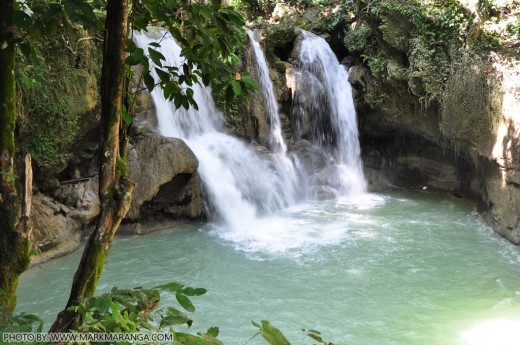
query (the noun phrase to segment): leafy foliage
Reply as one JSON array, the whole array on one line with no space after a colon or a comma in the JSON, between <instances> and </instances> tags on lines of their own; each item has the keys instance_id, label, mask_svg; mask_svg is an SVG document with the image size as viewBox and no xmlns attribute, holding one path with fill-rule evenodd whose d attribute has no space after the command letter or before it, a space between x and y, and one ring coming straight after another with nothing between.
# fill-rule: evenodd
<instances>
[{"instance_id":1,"label":"leafy foliage","mask_svg":"<svg viewBox=\"0 0 520 345\"><path fill-rule=\"evenodd\" d=\"M196 309L189 297L205 294L205 289L186 287L178 283L170 283L150 289L140 287L132 289L120 289L115 287L110 292L91 298L85 306L76 306L71 308L81 313L85 321L77 331L82 332L137 332L141 331L152 332L158 332L168 328L171 332L174 326L183 325L191 327L193 321L184 311L192 312ZM159 307L161 292L175 293L180 306L185 311L175 307Z\"/></svg>"},{"instance_id":2,"label":"leafy foliage","mask_svg":"<svg viewBox=\"0 0 520 345\"><path fill-rule=\"evenodd\" d=\"M182 107L187 108L191 106L197 109L197 105L193 98L193 91L191 87L196 83L207 85L211 83L217 83L225 92L227 101L231 101L235 97L245 96L249 91L256 90L256 85L247 74L241 74L238 69L236 52L243 49L245 33L242 27L245 25L244 19L231 7L220 7L200 2L193 2L154 0L142 0L133 10L131 17L133 21L132 29L147 31L150 25L157 25L163 28L183 47L181 55L187 59L181 67L166 65L164 56L156 49L160 47L160 42L151 43L149 47L145 49L137 47L130 39L127 43L127 51L129 55L126 61L129 66L140 64L143 68L142 80L150 92L155 86L160 86L163 90L165 98L171 100L177 108ZM160 82L156 85L151 73L151 69L158 75Z\"/></svg>"},{"instance_id":3,"label":"leafy foliage","mask_svg":"<svg viewBox=\"0 0 520 345\"><path fill-rule=\"evenodd\" d=\"M180 326L191 328L194 322L186 312L192 313L195 309L190 297L200 296L206 293L206 289L187 287L177 282L172 282L147 289L140 287L132 289L125 289L113 288L111 292L90 298L86 306L72 307L83 315L85 321L81 327L75 331L82 332L171 332L174 336L174 344L209 345L224 345L218 338L219 327L211 327L205 332L198 332L197 335L175 330ZM263 319L260 324L253 322L254 326L258 328L258 333L250 339L260 334L267 343L273 345L290 345L290 343L281 331ZM161 293L174 293L179 304L180 308L170 306L160 307L160 301ZM304 334L310 339L321 344L332 345L321 338L321 332L303 329Z\"/></svg>"},{"instance_id":4,"label":"leafy foliage","mask_svg":"<svg viewBox=\"0 0 520 345\"><path fill-rule=\"evenodd\" d=\"M365 24L361 24L359 27L346 33L344 40L346 47L352 52L359 52L363 51L370 42L372 38L372 31L370 27Z\"/></svg>"},{"instance_id":5,"label":"leafy foliage","mask_svg":"<svg viewBox=\"0 0 520 345\"><path fill-rule=\"evenodd\" d=\"M94 122L94 118L83 116L84 112L94 108L97 100L95 81L95 76L98 71L98 51L95 45L90 41L84 40L85 35L83 31L67 34L62 30L59 35L42 38L33 44L37 58L35 59L19 54L16 68L17 86L19 93L18 102L17 139L21 152L31 153L38 167L48 169L63 168L67 164L78 138L89 122Z\"/></svg>"},{"instance_id":6,"label":"leafy foliage","mask_svg":"<svg viewBox=\"0 0 520 345\"><path fill-rule=\"evenodd\" d=\"M33 42L42 37L47 37L55 35L58 31L64 29L69 32L73 31L73 25L80 24L86 29L101 29L101 24L99 17L95 14L90 1L80 0L60 0L51 2L43 0L30 0L26 1L18 0L14 0L14 9L15 41L19 46L24 55L36 59L37 55Z\"/></svg>"},{"instance_id":7,"label":"leafy foliage","mask_svg":"<svg viewBox=\"0 0 520 345\"><path fill-rule=\"evenodd\" d=\"M426 97L430 99L439 97L443 91L444 83L450 73L450 65L458 50L464 45L468 34L468 27L472 20L470 13L456 0L441 1L437 0L427 2L415 0L407 0L397 1L381 0L365 1L358 1L357 11L358 23L355 28L347 33L345 40L346 46L352 51L363 56L365 61L374 75L383 80L400 79L411 77L422 79Z\"/></svg>"},{"instance_id":8,"label":"leafy foliage","mask_svg":"<svg viewBox=\"0 0 520 345\"><path fill-rule=\"evenodd\" d=\"M259 333L269 344L274 345L290 345L290 342L286 338L281 331L274 327L266 320L262 320L260 324L252 321L253 325L259 328Z\"/></svg>"},{"instance_id":9,"label":"leafy foliage","mask_svg":"<svg viewBox=\"0 0 520 345\"><path fill-rule=\"evenodd\" d=\"M255 19L259 17L264 18L269 18L275 7L277 1L271 0L235 0L231 3L240 11L250 18Z\"/></svg>"},{"instance_id":10,"label":"leafy foliage","mask_svg":"<svg viewBox=\"0 0 520 345\"><path fill-rule=\"evenodd\" d=\"M36 332L42 332L43 326L43 322L38 316L30 314L23 313L13 313L4 309L2 305L0 305L0 344L3 344L3 333L13 333ZM0 288L0 294L4 293Z\"/></svg>"}]
</instances>

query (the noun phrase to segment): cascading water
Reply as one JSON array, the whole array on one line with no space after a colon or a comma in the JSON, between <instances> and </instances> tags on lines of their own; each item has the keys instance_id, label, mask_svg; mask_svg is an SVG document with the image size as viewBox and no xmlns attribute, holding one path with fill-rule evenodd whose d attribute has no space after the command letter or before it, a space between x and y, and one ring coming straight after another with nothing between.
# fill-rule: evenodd
<instances>
[{"instance_id":1,"label":"cascading water","mask_svg":"<svg viewBox=\"0 0 520 345\"><path fill-rule=\"evenodd\" d=\"M199 110L175 108L172 102L166 101L160 88L155 88L151 94L156 107L159 132L165 136L182 138L194 152L199 160L199 172L215 219L226 225L232 231L242 231L256 222L258 216L271 213L292 203L293 197L290 190L284 186L284 181L270 166L269 162L239 140L225 133L223 115L216 107L209 88L197 84L192 87ZM185 59L180 55L181 49L172 37L164 32L157 35L134 32L134 39L137 45L146 51L150 43L160 41L161 46L158 50L167 58L162 65L181 67ZM153 77L158 81L158 77L151 68Z\"/></svg>"},{"instance_id":2,"label":"cascading water","mask_svg":"<svg viewBox=\"0 0 520 345\"><path fill-rule=\"evenodd\" d=\"M278 112L278 106L276 98L274 94L274 88L270 78L266 60L257 38L254 32L248 29L245 29L250 39L253 50L254 51L258 80L270 122L271 132L270 144L273 151L278 152L286 153L287 147L282 135L281 124Z\"/></svg>"},{"instance_id":3,"label":"cascading water","mask_svg":"<svg viewBox=\"0 0 520 345\"><path fill-rule=\"evenodd\" d=\"M296 137L306 139L321 147L329 153L330 164L327 173L323 173L320 180L337 189L344 195L359 195L364 193L366 189L366 182L363 174L355 110L347 71L339 62L329 46L323 38L300 29L298 56L295 56L298 69L293 97L294 101L293 114Z\"/></svg>"},{"instance_id":4,"label":"cascading water","mask_svg":"<svg viewBox=\"0 0 520 345\"><path fill-rule=\"evenodd\" d=\"M203 182L210 213L216 222L212 224L213 233L224 239L235 243L238 248L251 252L285 252L294 250L297 256L301 248L312 248L330 243L336 243L344 239L346 229L331 229L326 226L303 226L308 221L293 215L294 208L284 209L294 204L297 197L296 191L303 192L302 184L297 182L295 165L299 165L297 159L292 160L287 157L287 148L282 136L278 109L264 56L260 49L255 51L260 86L263 91L270 117L272 154L260 154L241 141L225 133L223 115L217 110L211 95L211 89L197 84L192 87L199 109L175 109L173 104L165 99L161 89L155 88L151 94L156 107L158 122L158 128L162 135L182 138L194 152L199 160L199 173ZM182 66L184 59L180 55L181 49L170 35L161 32L157 34L135 33L134 39L137 45L145 50L153 42L161 42L159 50L165 57L164 66ZM335 155L344 171L352 168L352 164L347 164L346 154ZM252 39L253 48L259 48L255 39ZM159 80L151 68L152 74L157 81ZM361 166L359 162L359 170L362 182ZM340 124L338 131L347 125ZM337 151L343 152L342 145ZM352 102L348 93L349 99L344 102ZM359 145L356 154L359 158ZM308 207L302 204L299 209ZM320 100L311 100L314 104ZM305 67L303 60L301 66Z\"/></svg>"},{"instance_id":5,"label":"cascading water","mask_svg":"<svg viewBox=\"0 0 520 345\"><path fill-rule=\"evenodd\" d=\"M294 195L297 193L298 181L297 171L295 165L287 155L287 146L282 135L281 123L278 110L278 104L274 92L274 87L270 77L266 60L255 32L245 29L250 39L254 54L254 62L256 62L255 70L269 120L270 124L270 148L274 152L273 159L276 169L280 172L286 187L291 189L291 194Z\"/></svg>"}]
</instances>

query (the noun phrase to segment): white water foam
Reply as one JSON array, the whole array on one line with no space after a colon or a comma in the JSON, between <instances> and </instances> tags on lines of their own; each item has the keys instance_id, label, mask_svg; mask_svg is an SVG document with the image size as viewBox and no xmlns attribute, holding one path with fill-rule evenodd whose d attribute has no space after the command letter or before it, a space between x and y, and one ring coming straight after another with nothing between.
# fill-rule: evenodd
<instances>
[{"instance_id":1,"label":"white water foam","mask_svg":"<svg viewBox=\"0 0 520 345\"><path fill-rule=\"evenodd\" d=\"M156 109L159 132L165 136L182 138L199 158L199 173L203 182L209 205L209 211L214 220L238 231L245 229L261 215L269 214L293 203L293 197L284 186L284 181L276 171L272 169L270 162L244 143L224 131L224 119L222 113L217 109L212 97L210 88L196 84L192 87L199 110L182 108L176 109L173 103L164 98L162 90L157 87L151 93ZM172 37L163 31L159 36L136 32L133 37L138 46L146 50L150 43L160 41L161 47L157 49L167 58L162 65L181 67L185 60L180 54L182 50ZM158 83L159 78L151 68L153 76Z\"/></svg>"},{"instance_id":2,"label":"white water foam","mask_svg":"<svg viewBox=\"0 0 520 345\"><path fill-rule=\"evenodd\" d=\"M294 94L295 104L293 115L296 119L297 135L304 136L330 153L333 174L329 176L327 184L338 189L344 195L363 195L366 190L366 182L364 178L360 156L360 150L355 109L347 71L339 62L330 47L324 39L312 33L300 30L299 34L301 37L299 54L297 64L299 70L297 74Z\"/></svg>"},{"instance_id":3,"label":"white water foam","mask_svg":"<svg viewBox=\"0 0 520 345\"><path fill-rule=\"evenodd\" d=\"M347 221L337 222L316 222L310 217L301 217L301 213L286 208L294 204L296 189L304 189L296 183L294 163L287 156L287 149L282 137L276 102L272 91L265 91L270 99L271 105L273 148L274 152L269 159L258 153L242 141L226 133L222 114L216 107L209 87L193 85L194 97L199 109L175 109L173 103L166 100L160 88L155 88L151 93L156 109L160 133L165 136L178 137L184 140L199 159L199 173L203 182L209 212L213 219L212 233L232 243L238 249L253 253L287 253L298 256L300 252L326 245L339 243L349 238ZM162 33L155 37L142 33L135 33L136 44L145 50L151 42L161 41L161 47L157 49L165 56L166 60L162 65L181 67L185 59L180 55L181 49L169 34ZM319 203L301 205L309 210L318 208ZM256 60L265 66L265 57L259 53ZM264 80L262 88L271 86ZM152 72L153 77L158 81L158 77ZM265 73L261 79L269 78ZM349 165L344 165L346 169L351 169Z\"/></svg>"},{"instance_id":4,"label":"white water foam","mask_svg":"<svg viewBox=\"0 0 520 345\"><path fill-rule=\"evenodd\" d=\"M267 113L269 118L270 130L270 145L271 149L274 153L273 158L276 167L284 181L285 188L288 188L291 195L297 195L299 180L297 171L293 162L287 155L287 145L282 135L282 131L278 103L274 91L274 87L270 77L266 59L255 32L245 29L248 35L252 46L255 57L257 77Z\"/></svg>"}]
</instances>

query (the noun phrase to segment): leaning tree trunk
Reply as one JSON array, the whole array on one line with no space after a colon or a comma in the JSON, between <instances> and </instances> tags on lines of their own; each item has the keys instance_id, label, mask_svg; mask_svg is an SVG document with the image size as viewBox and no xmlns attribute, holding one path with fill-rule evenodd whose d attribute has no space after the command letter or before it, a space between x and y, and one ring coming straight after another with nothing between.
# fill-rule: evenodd
<instances>
[{"instance_id":1,"label":"leaning tree trunk","mask_svg":"<svg viewBox=\"0 0 520 345\"><path fill-rule=\"evenodd\" d=\"M19 275L26 270L29 264L30 232L29 216L30 212L30 202L32 179L31 161L28 155L25 161L25 171L18 177L14 168L15 143L14 135L16 120L16 97L15 64L14 28L13 17L13 0L0 0L0 117L0 310L13 311L16 305L16 291ZM19 197L16 186L17 180L22 183L23 191Z\"/></svg>"},{"instance_id":2,"label":"leaning tree trunk","mask_svg":"<svg viewBox=\"0 0 520 345\"><path fill-rule=\"evenodd\" d=\"M127 37L127 28L129 5L129 0L108 0L107 8L102 74L101 81L102 129L99 176L99 195L101 203L101 212L95 229L89 238L83 253L81 261L74 277L70 296L65 309L58 316L50 331L55 332L62 332L77 328L82 323L81 314L67 309L72 306L84 305L87 300L93 296L114 236L130 205L132 192L135 186L134 182L129 180L126 174L126 169L120 167L127 164L120 155L119 139L120 133L122 89L124 74L125 45Z\"/></svg>"}]
</instances>

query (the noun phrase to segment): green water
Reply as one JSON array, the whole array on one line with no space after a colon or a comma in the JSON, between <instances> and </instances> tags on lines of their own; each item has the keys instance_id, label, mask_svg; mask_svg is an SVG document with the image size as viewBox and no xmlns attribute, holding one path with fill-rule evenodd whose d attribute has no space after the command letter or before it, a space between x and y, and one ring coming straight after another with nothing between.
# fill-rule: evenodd
<instances>
[{"instance_id":1,"label":"green water","mask_svg":"<svg viewBox=\"0 0 520 345\"><path fill-rule=\"evenodd\" d=\"M228 344L243 344L256 332L250 321L266 319L283 331L294 344L302 344L300 327L320 330L326 339L337 344L375 345L396 344L488 344L476 331L484 329L488 335L504 325L510 329L518 326L520 321L520 250L495 234L483 224L473 207L448 197L414 193L393 193L382 195L372 195L366 200L352 204L349 200L306 204L283 212L264 221L259 226L268 236L245 224L243 234L230 233L223 229L201 224L134 237L120 237L116 239L101 280L99 291L108 291L113 284L120 287L151 286L171 281L179 281L195 287L206 287L209 293L193 299L198 310L193 314L195 332L217 324L221 331L220 338ZM21 276L18 310L41 315L49 324L67 300L69 287L81 253L79 252L29 270ZM163 301L174 303L174 296L164 296ZM502 344L516 344L511 337ZM499 345L494 335L489 344ZM260 339L255 339L249 344L261 344Z\"/></svg>"}]
</instances>

